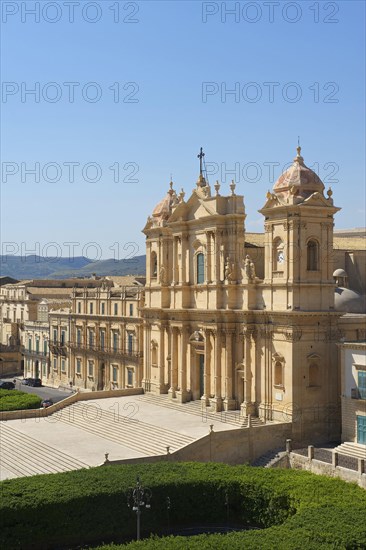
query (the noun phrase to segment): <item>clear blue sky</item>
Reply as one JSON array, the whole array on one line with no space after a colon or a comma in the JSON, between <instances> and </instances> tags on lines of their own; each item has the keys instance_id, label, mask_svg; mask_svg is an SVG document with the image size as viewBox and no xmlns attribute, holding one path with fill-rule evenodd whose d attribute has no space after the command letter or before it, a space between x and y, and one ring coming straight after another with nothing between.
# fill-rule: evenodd
<instances>
[{"instance_id":1,"label":"clear blue sky","mask_svg":"<svg viewBox=\"0 0 366 550\"><path fill-rule=\"evenodd\" d=\"M68 252L65 242L76 242L75 255L88 251L91 257L99 256L96 248L85 249L87 242L97 242L104 258L144 253L144 237L141 231L155 204L166 194L171 172L177 189L184 188L187 194L194 188L199 169L197 155L203 145L211 172L217 163L220 173L210 175L210 183L225 177L224 171L238 167L237 192L245 195L248 231L262 231L263 225L258 209L262 207L267 189L274 184L267 163L274 163L275 179L295 154L299 134L306 164L315 166L326 186L332 185L336 205L342 207L335 225L340 228L365 226L365 112L364 108L365 78L364 40L365 8L364 1L274 3L272 17L265 3L239 2L240 12L230 16L221 11L221 2L179 1L119 2L119 22L115 22L117 1L104 0L84 8L89 2L81 0L74 7L74 22L69 22L71 8L62 1L42 12L47 2L40 1L40 22L21 7L34 8L36 2L2 2L2 140L1 241L23 243L31 251L40 242L40 252L48 242L57 242L64 256ZM90 182L96 173L92 166L83 177L82 168L88 163L96 163L102 170L99 182ZM38 81L40 92L39 103L30 95L21 96L22 90L33 88ZM61 169L59 182L49 182L57 173L51 166L43 177L47 163L57 163ZM24 171L39 162L40 182ZM76 82L74 103L70 103L67 82ZM75 161L75 182L70 181L68 165ZM83 96L92 99L98 90L103 94L98 102L87 101ZM113 181L116 173L108 167L120 165L119 181ZM274 82L274 98L270 102L268 82ZM240 97L224 92L236 87ZM226 10L232 9L236 2L226 2ZM118 81L121 100L115 101ZM59 101L51 102L56 93L61 94ZM230 174L222 188L228 190ZM299 101L284 100L291 99L301 93ZM133 241L134 249L125 245ZM98 85L85 87L91 81Z\"/></svg>"}]
</instances>

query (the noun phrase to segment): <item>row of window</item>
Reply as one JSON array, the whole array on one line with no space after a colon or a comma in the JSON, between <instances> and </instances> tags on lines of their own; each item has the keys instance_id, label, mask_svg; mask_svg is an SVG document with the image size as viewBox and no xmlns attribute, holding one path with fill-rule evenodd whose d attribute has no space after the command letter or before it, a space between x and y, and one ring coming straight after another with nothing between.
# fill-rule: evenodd
<instances>
[{"instance_id":1,"label":"row of window","mask_svg":"<svg viewBox=\"0 0 366 550\"><path fill-rule=\"evenodd\" d=\"M311 363L308 368L308 383L309 387L317 387L320 385L320 381L319 366L315 363ZM276 361L274 367L274 385L280 387L284 387L284 365L281 361Z\"/></svg>"},{"instance_id":2,"label":"row of window","mask_svg":"<svg viewBox=\"0 0 366 550\"><path fill-rule=\"evenodd\" d=\"M113 315L118 316L119 314L119 304L114 302L113 307ZM105 308L106 304L103 301L100 305L100 313L101 315L105 315L106 307ZM134 304L130 303L132 304L129 304L129 316L133 316L134 314ZM90 301L89 306L89 314L94 314L94 303ZM80 314L82 313L82 302L79 301L77 304L77 313Z\"/></svg>"},{"instance_id":3,"label":"row of window","mask_svg":"<svg viewBox=\"0 0 366 550\"><path fill-rule=\"evenodd\" d=\"M196 284L202 284L205 282L204 259L204 254L199 252L196 256ZM157 256L155 252L152 252L151 257L151 274L152 278L157 278L158 270Z\"/></svg>"},{"instance_id":4,"label":"row of window","mask_svg":"<svg viewBox=\"0 0 366 550\"><path fill-rule=\"evenodd\" d=\"M130 331L127 335L127 349L129 353L132 353L134 349L134 344L135 336ZM119 335L116 331L112 331L112 347L114 351L118 351L119 347ZM88 343L91 348L95 345L95 331L92 329L88 329ZM100 335L99 344L102 351L105 347L106 335L105 331L101 330L99 334ZM82 329L77 329L76 334L76 342L78 346L82 345Z\"/></svg>"},{"instance_id":5,"label":"row of window","mask_svg":"<svg viewBox=\"0 0 366 550\"><path fill-rule=\"evenodd\" d=\"M61 359L61 371L62 373L66 373L66 361L65 359ZM58 363L56 356L53 360L53 368L54 370L58 370Z\"/></svg>"},{"instance_id":6,"label":"row of window","mask_svg":"<svg viewBox=\"0 0 366 550\"><path fill-rule=\"evenodd\" d=\"M307 271L319 271L319 244L316 240L312 239L307 242ZM285 258L284 243L280 238L276 238L273 244L273 269L276 271L281 271ZM198 253L196 256L196 284L203 284L205 281L204 253ZM156 253L152 251L151 258L151 272L152 278L157 278L158 266Z\"/></svg>"},{"instance_id":7,"label":"row of window","mask_svg":"<svg viewBox=\"0 0 366 550\"><path fill-rule=\"evenodd\" d=\"M94 376L94 367L95 369L94 361L89 360L87 364L87 373L88 377L93 378ZM112 383L118 383L119 367L115 365L112 365ZM133 372L134 372L132 368L127 368L127 385L133 385ZM82 372L82 362L81 358L76 358L76 374L81 376Z\"/></svg>"},{"instance_id":8,"label":"row of window","mask_svg":"<svg viewBox=\"0 0 366 550\"><path fill-rule=\"evenodd\" d=\"M33 341L32 337L28 337L28 350L29 352L33 352L40 353L41 346L39 338L35 338L35 346L33 350ZM48 353L48 341L44 339L43 342L43 354L46 356Z\"/></svg>"},{"instance_id":9,"label":"row of window","mask_svg":"<svg viewBox=\"0 0 366 550\"><path fill-rule=\"evenodd\" d=\"M312 239L307 242L306 248L307 260L307 271L319 271L319 243L314 239ZM273 269L276 271L281 271L285 260L285 247L284 242L279 238L275 238L273 245Z\"/></svg>"}]
</instances>

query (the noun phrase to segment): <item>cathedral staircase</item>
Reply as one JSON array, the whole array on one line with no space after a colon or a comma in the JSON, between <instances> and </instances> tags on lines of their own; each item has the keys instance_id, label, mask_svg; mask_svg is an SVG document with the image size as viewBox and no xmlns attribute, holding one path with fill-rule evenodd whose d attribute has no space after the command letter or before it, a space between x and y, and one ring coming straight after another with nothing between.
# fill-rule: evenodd
<instances>
[{"instance_id":1,"label":"cathedral staircase","mask_svg":"<svg viewBox=\"0 0 366 550\"><path fill-rule=\"evenodd\" d=\"M333 449L340 454L356 458L366 459L366 446L355 443L350 442L346 442Z\"/></svg>"},{"instance_id":2,"label":"cathedral staircase","mask_svg":"<svg viewBox=\"0 0 366 550\"><path fill-rule=\"evenodd\" d=\"M220 422L229 424L237 428L248 426L248 418L242 415L241 410L235 410L215 412L213 408L205 405L202 401L198 400L190 401L186 403L179 403L176 399L172 399L166 395L157 395L148 393L138 397L138 399L160 407L164 407L168 409L195 415L201 417L203 422ZM251 426L255 427L263 425L263 423L259 418L251 416Z\"/></svg>"},{"instance_id":3,"label":"cathedral staircase","mask_svg":"<svg viewBox=\"0 0 366 550\"><path fill-rule=\"evenodd\" d=\"M63 410L59 418L59 421L74 427L78 428L102 438L124 446L134 450L146 456L166 454L166 449L169 445L171 453L193 442L195 438L144 422L133 417L127 410L125 415L119 414L102 409L91 409L90 405L78 402ZM97 410L97 416L94 415Z\"/></svg>"},{"instance_id":4,"label":"cathedral staircase","mask_svg":"<svg viewBox=\"0 0 366 550\"><path fill-rule=\"evenodd\" d=\"M277 448L279 449L274 449L270 451L256 459L251 465L256 467L260 467L269 468L271 467L286 454L286 451L282 448Z\"/></svg>"},{"instance_id":5,"label":"cathedral staircase","mask_svg":"<svg viewBox=\"0 0 366 550\"><path fill-rule=\"evenodd\" d=\"M17 430L3 421L0 426L1 448L1 466L18 477L61 472L84 468L88 468L88 465L44 443Z\"/></svg>"}]
</instances>

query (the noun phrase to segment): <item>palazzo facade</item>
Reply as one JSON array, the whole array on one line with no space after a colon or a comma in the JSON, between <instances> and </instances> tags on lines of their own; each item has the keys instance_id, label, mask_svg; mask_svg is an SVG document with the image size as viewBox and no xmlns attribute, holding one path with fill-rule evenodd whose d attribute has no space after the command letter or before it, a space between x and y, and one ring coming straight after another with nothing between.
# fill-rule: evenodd
<instances>
[{"instance_id":1,"label":"palazzo facade","mask_svg":"<svg viewBox=\"0 0 366 550\"><path fill-rule=\"evenodd\" d=\"M260 212L264 217L265 239L264 278L257 277L255 262L245 244L245 210L243 196L236 194L236 186L232 181L228 195L222 194L218 181L211 190L201 170L196 187L187 200L183 191L177 194L171 181L169 191L150 216L145 227L147 264L144 308L140 311L144 321L143 386L146 391L167 395L180 402L199 400L216 411L241 409L244 415L256 415L264 421L272 420L293 422L294 436L298 438L317 437L338 438L340 431L340 380L336 343L340 337L339 320L342 314L335 310L335 280L333 276L333 236L334 216L339 209L334 205L331 190L324 194L324 185L315 172L306 167L299 146L293 164L277 181Z\"/></svg>"}]
</instances>

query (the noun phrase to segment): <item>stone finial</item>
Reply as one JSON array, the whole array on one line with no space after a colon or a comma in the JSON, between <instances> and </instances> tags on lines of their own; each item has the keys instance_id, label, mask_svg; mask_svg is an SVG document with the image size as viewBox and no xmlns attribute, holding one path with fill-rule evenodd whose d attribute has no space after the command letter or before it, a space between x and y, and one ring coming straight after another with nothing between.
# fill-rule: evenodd
<instances>
[{"instance_id":1,"label":"stone finial","mask_svg":"<svg viewBox=\"0 0 366 550\"><path fill-rule=\"evenodd\" d=\"M218 180L216 180L216 182L214 186L216 192L216 196L220 196L219 192L220 188L220 184Z\"/></svg>"},{"instance_id":2,"label":"stone finial","mask_svg":"<svg viewBox=\"0 0 366 550\"><path fill-rule=\"evenodd\" d=\"M185 193L183 188L181 188L181 191L179 195L179 202L184 202Z\"/></svg>"},{"instance_id":3,"label":"stone finial","mask_svg":"<svg viewBox=\"0 0 366 550\"><path fill-rule=\"evenodd\" d=\"M235 191L236 185L233 179L230 185L231 193L232 197L233 196L235 195Z\"/></svg>"},{"instance_id":4,"label":"stone finial","mask_svg":"<svg viewBox=\"0 0 366 550\"><path fill-rule=\"evenodd\" d=\"M327 192L328 197L331 198L333 194L333 192L331 188L330 186Z\"/></svg>"}]
</instances>

